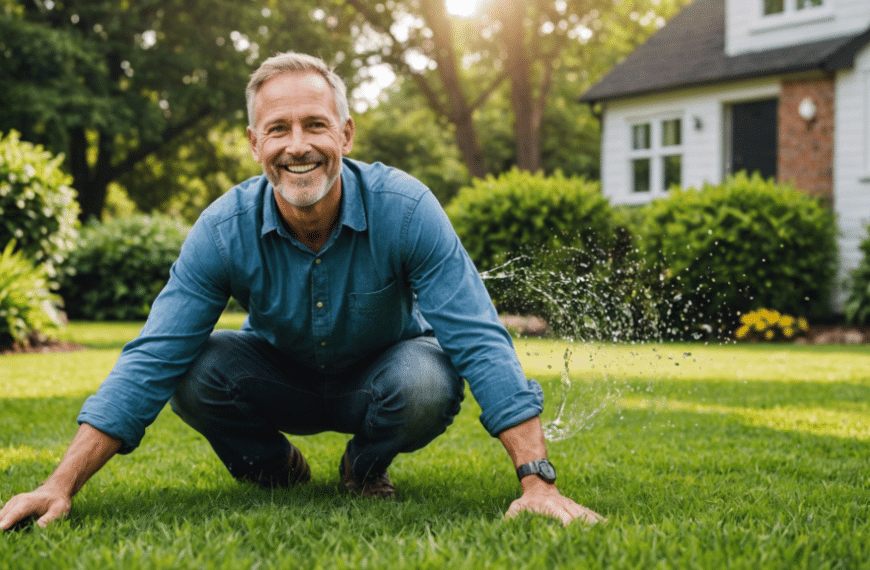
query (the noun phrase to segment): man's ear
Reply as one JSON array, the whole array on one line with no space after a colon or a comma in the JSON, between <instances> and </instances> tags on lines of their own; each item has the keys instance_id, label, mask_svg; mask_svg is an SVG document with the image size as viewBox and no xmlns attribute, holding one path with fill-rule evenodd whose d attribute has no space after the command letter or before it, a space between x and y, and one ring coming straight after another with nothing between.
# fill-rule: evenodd
<instances>
[{"instance_id":1,"label":"man's ear","mask_svg":"<svg viewBox=\"0 0 870 570\"><path fill-rule=\"evenodd\" d=\"M343 133L344 141L342 147L342 152L344 156L347 156L351 151L353 147L353 140L355 132L355 126L352 118L348 118L345 124L343 129Z\"/></svg>"},{"instance_id":2,"label":"man's ear","mask_svg":"<svg viewBox=\"0 0 870 570\"><path fill-rule=\"evenodd\" d=\"M246 132L252 154L256 161L259 163L261 162L258 149L257 141L257 137L252 128L247 126Z\"/></svg>"}]
</instances>

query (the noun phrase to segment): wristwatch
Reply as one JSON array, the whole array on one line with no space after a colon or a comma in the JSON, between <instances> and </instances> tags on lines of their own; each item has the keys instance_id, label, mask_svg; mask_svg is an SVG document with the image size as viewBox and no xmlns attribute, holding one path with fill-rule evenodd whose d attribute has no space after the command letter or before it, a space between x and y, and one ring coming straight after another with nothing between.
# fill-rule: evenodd
<instances>
[{"instance_id":1,"label":"wristwatch","mask_svg":"<svg viewBox=\"0 0 870 570\"><path fill-rule=\"evenodd\" d=\"M526 464L519 466L516 471L517 475L520 480L529 475L534 474L536 475L546 482L551 484L555 482L556 478L556 472L554 466L546 459L540 459Z\"/></svg>"}]
</instances>

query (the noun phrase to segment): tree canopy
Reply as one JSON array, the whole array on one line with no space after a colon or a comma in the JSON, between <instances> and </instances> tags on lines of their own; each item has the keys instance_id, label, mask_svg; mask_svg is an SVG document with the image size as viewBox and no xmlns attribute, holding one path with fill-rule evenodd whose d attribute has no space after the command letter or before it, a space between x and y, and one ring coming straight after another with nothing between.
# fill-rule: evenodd
<instances>
[{"instance_id":1,"label":"tree canopy","mask_svg":"<svg viewBox=\"0 0 870 570\"><path fill-rule=\"evenodd\" d=\"M0 132L17 129L24 139L65 154L84 218L101 217L109 183L120 183L140 209L176 210L190 215L240 177L258 171L237 145L245 118L243 89L252 70L267 56L290 49L321 56L353 87L386 65L399 79L384 95L385 103L358 117L358 158L379 159L406 169L430 184L444 201L472 176L480 177L512 168L597 176L599 128L589 109L575 102L576 97L654 31L687 0L479 0L476 12L464 17L448 14L443 0L144 0L0 0L0 88L5 96L0 111Z\"/></svg>"},{"instance_id":2,"label":"tree canopy","mask_svg":"<svg viewBox=\"0 0 870 570\"><path fill-rule=\"evenodd\" d=\"M0 130L16 129L28 140L41 143L56 152L64 152L82 208L82 218L99 217L104 206L107 185L133 170L140 162L184 136L226 120L243 121L244 89L249 74L263 56L291 48L323 56L328 61L351 46L351 36L338 30L338 23L312 20L310 3L298 0L150 0L142 3L125 0L3 0L0 10L0 85L5 103L0 109Z\"/></svg>"}]
</instances>

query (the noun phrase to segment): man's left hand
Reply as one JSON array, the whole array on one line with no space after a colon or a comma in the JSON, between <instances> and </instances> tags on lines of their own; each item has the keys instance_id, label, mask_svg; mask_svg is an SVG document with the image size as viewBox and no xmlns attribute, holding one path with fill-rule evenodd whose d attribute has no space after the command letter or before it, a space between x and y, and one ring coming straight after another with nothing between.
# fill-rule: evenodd
<instances>
[{"instance_id":1,"label":"man's left hand","mask_svg":"<svg viewBox=\"0 0 870 570\"><path fill-rule=\"evenodd\" d=\"M525 489L522 496L513 502L505 514L505 518L512 518L525 511L547 515L561 520L564 527L577 519L588 524L593 524L607 521L604 517L593 511L560 494L556 486L540 482Z\"/></svg>"}]
</instances>

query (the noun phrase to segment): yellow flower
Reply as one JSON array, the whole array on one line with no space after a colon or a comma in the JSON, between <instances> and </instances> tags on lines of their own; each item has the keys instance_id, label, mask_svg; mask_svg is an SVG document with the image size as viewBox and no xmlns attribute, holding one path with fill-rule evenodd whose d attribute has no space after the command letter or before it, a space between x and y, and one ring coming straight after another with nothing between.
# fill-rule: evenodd
<instances>
[{"instance_id":1,"label":"yellow flower","mask_svg":"<svg viewBox=\"0 0 870 570\"><path fill-rule=\"evenodd\" d=\"M767 340L769 340L773 339L774 335L774 331L769 329L769 330L766 331L764 335Z\"/></svg>"},{"instance_id":2,"label":"yellow flower","mask_svg":"<svg viewBox=\"0 0 870 570\"><path fill-rule=\"evenodd\" d=\"M742 324L747 325L752 325L759 320L758 314L755 312L745 314L741 315L740 320Z\"/></svg>"},{"instance_id":3,"label":"yellow flower","mask_svg":"<svg viewBox=\"0 0 870 570\"><path fill-rule=\"evenodd\" d=\"M782 329L783 335L787 338L791 338L794 334L794 329L790 327L785 327Z\"/></svg>"},{"instance_id":4,"label":"yellow flower","mask_svg":"<svg viewBox=\"0 0 870 570\"><path fill-rule=\"evenodd\" d=\"M750 326L743 325L737 329L735 333L735 337L738 339L742 339L746 337L750 330Z\"/></svg>"},{"instance_id":5,"label":"yellow flower","mask_svg":"<svg viewBox=\"0 0 870 570\"><path fill-rule=\"evenodd\" d=\"M807 331L809 327L808 323L806 319L802 317L801 316L798 320L798 328L803 331Z\"/></svg>"},{"instance_id":6,"label":"yellow flower","mask_svg":"<svg viewBox=\"0 0 870 570\"><path fill-rule=\"evenodd\" d=\"M779 326L784 329L793 327L795 321L794 317L787 315L782 315L778 322Z\"/></svg>"}]
</instances>

